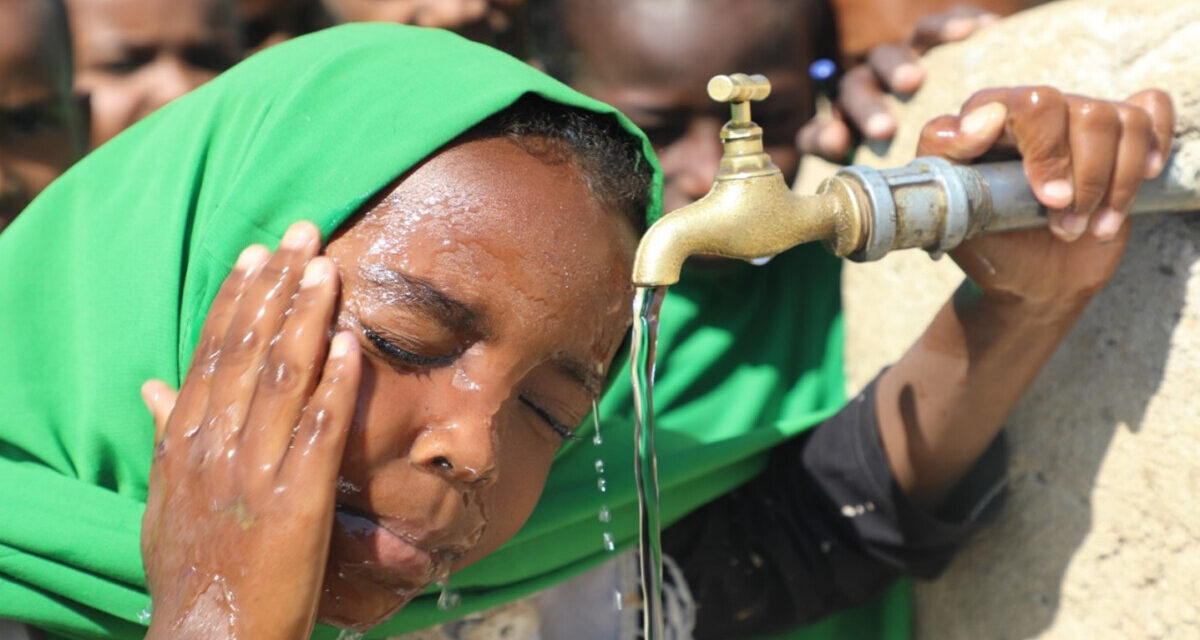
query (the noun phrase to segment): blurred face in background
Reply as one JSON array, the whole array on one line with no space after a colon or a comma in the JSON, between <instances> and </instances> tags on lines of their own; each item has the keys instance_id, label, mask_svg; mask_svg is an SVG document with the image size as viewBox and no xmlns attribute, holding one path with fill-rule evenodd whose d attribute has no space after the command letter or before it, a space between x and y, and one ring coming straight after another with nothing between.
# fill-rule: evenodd
<instances>
[{"instance_id":1,"label":"blurred face in background","mask_svg":"<svg viewBox=\"0 0 1200 640\"><path fill-rule=\"evenodd\" d=\"M318 5L317 0L237 0L236 7L241 30L241 42L248 54L320 28Z\"/></svg>"},{"instance_id":2,"label":"blurred face in background","mask_svg":"<svg viewBox=\"0 0 1200 640\"><path fill-rule=\"evenodd\" d=\"M704 197L713 183L723 151L718 132L730 116L730 105L713 102L706 93L707 82L712 75L740 72L765 74L771 84L770 100L753 104L752 117L763 129L763 146L789 181L796 173L800 157L793 142L800 128L814 113L813 85L807 70L815 55L808 2L785 0L708 0L704 2L651 0L571 0L560 3L571 55L567 79L574 88L618 108L646 133L656 150L664 174L663 209L668 212Z\"/></svg>"},{"instance_id":3,"label":"blurred face in background","mask_svg":"<svg viewBox=\"0 0 1200 640\"><path fill-rule=\"evenodd\" d=\"M35 196L82 155L86 149L85 100L77 99L72 93L69 37L61 8L46 0L0 0L0 230L4 229Z\"/></svg>"},{"instance_id":4,"label":"blurred face in background","mask_svg":"<svg viewBox=\"0 0 1200 640\"><path fill-rule=\"evenodd\" d=\"M92 109L92 145L97 146L169 102L200 86L241 59L242 53L233 5L227 0L68 0L76 66L76 86L79 91L90 94Z\"/></svg>"},{"instance_id":5,"label":"blurred face in background","mask_svg":"<svg viewBox=\"0 0 1200 640\"><path fill-rule=\"evenodd\" d=\"M521 14L526 0L320 0L334 23L357 22L389 22L447 29L455 31L469 38L517 54L522 44L523 28Z\"/></svg>"}]
</instances>

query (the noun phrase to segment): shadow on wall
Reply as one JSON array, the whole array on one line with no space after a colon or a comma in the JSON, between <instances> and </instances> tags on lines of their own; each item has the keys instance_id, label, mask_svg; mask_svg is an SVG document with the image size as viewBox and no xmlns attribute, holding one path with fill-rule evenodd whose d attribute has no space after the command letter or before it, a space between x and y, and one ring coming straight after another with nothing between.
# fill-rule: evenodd
<instances>
[{"instance_id":1,"label":"shadow on wall","mask_svg":"<svg viewBox=\"0 0 1200 640\"><path fill-rule=\"evenodd\" d=\"M1200 595L1200 513L1195 508L1200 485L1200 299L1200 214L1138 218L1128 251L1112 283L1095 301L1009 419L1010 496L1001 516L968 545L940 579L916 587L917 638L924 640L1059 638L1197 638ZM900 110L901 128L890 150L860 149L855 160L878 167L907 163L922 124L938 114L952 112L974 91L987 86L1051 84L1070 91L1118 99L1151 85L1169 89L1178 114L1177 139L1188 145L1173 169L1180 180L1200 189L1200 76L1194 67L1194 44L1200 37L1200 4L1190 0L1159 0L1150 12L1140 0L1062 0L1012 17L959 44L936 48L924 59L928 81ZM963 276L948 259L935 263L915 251L871 264L846 267L847 365L853 380L864 383L881 366L900 356Z\"/></svg>"},{"instance_id":2,"label":"shadow on wall","mask_svg":"<svg viewBox=\"0 0 1200 640\"><path fill-rule=\"evenodd\" d=\"M1200 258L1200 217L1190 215L1187 220L1145 219L1138 221L1133 241L1112 284L1097 299L1013 413L1007 426L1010 446L1009 501L998 520L979 534L940 582L922 587L918 598L920 638L1035 638L1052 626L1065 593L1065 573L1094 525L1092 493L1115 434L1120 430L1141 431L1148 406L1161 385L1175 330L1182 316L1189 270ZM1110 553L1120 554L1125 540L1118 534ZM1145 477L1114 478L1135 485L1146 481Z\"/></svg>"}]
</instances>

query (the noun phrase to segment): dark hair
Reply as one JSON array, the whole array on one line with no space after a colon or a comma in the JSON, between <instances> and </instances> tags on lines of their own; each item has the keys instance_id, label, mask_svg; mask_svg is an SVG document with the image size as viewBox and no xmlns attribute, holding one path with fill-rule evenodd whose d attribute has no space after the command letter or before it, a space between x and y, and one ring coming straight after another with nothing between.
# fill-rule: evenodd
<instances>
[{"instance_id":1,"label":"dark hair","mask_svg":"<svg viewBox=\"0 0 1200 640\"><path fill-rule=\"evenodd\" d=\"M554 164L568 162L574 163L589 190L601 205L625 215L640 234L646 227L646 209L650 202L653 172L643 152L642 139L624 129L614 116L566 106L528 93L508 108L478 124L463 136L467 139L498 137L507 138L542 161Z\"/></svg>"}]
</instances>

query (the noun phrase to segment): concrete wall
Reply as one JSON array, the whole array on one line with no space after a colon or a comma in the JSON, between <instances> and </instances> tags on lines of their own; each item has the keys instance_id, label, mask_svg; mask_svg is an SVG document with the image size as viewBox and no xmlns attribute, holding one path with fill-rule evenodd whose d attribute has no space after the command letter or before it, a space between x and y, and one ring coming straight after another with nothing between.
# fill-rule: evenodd
<instances>
[{"instance_id":1,"label":"concrete wall","mask_svg":"<svg viewBox=\"0 0 1200 640\"><path fill-rule=\"evenodd\" d=\"M917 634L924 639L1089 638L1200 638L1200 215L1138 219L1131 246L1112 284L1097 299L1011 417L1011 497L1003 516L964 551L940 580L917 587ZM952 111L975 90L988 86L1045 83L1080 92L1118 99L1150 85L1171 90L1179 116L1177 137L1188 150L1171 170L1200 187L1200 126L1200 0L1064 0L1014 16L962 43L933 50L924 61L930 81L903 106L903 128L889 149L860 150L857 161L886 167L910 160L920 126L932 116ZM963 277L948 258L936 263L916 250L846 269L847 354L852 386L861 386L883 365L899 357Z\"/></svg>"}]
</instances>

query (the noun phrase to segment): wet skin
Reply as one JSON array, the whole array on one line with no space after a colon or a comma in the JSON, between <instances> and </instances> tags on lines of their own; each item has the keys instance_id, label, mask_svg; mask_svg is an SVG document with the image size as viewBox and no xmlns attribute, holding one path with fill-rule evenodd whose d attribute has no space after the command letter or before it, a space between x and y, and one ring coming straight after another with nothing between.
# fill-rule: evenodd
<instances>
[{"instance_id":1,"label":"wet skin","mask_svg":"<svg viewBox=\"0 0 1200 640\"><path fill-rule=\"evenodd\" d=\"M769 78L773 87L769 101L753 104L753 119L764 128L764 146L789 181L800 163L793 139L805 121L812 117L812 86L806 70L812 59L810 25L802 3L778 3L767 0L716 0L700 3L635 0L627 2L565 2L566 23L577 58L569 83L581 91L617 107L643 129L654 143L664 174L664 209L668 212L702 197L710 189L722 152L719 129L729 118L729 106L712 102L705 90L712 75L738 72L761 73Z\"/></svg>"},{"instance_id":2,"label":"wet skin","mask_svg":"<svg viewBox=\"0 0 1200 640\"><path fill-rule=\"evenodd\" d=\"M72 94L68 36L56 24L52 11L40 0L0 0L0 232L52 181L83 155L86 148L86 100L77 98Z\"/></svg>"},{"instance_id":3,"label":"wet skin","mask_svg":"<svg viewBox=\"0 0 1200 640\"><path fill-rule=\"evenodd\" d=\"M232 2L227 0L68 0L73 35L77 90L91 95L92 109L91 143L94 148L171 101L200 86L240 60L243 56Z\"/></svg>"},{"instance_id":4,"label":"wet skin","mask_svg":"<svg viewBox=\"0 0 1200 640\"><path fill-rule=\"evenodd\" d=\"M148 383L143 392L163 436L154 459L142 548L155 608L150 637L305 638L314 617L343 626L365 628L383 621L432 582L481 558L513 536L533 510L563 434L587 414L628 325L630 267L637 234L621 214L600 208L570 164L546 164L507 140L487 139L451 146L408 174L330 241L323 257L312 225L295 226L268 263L265 248L249 248L214 304L179 399L162 383ZM340 333L326 357L330 320ZM292 301L306 261L305 282Z\"/></svg>"}]
</instances>

